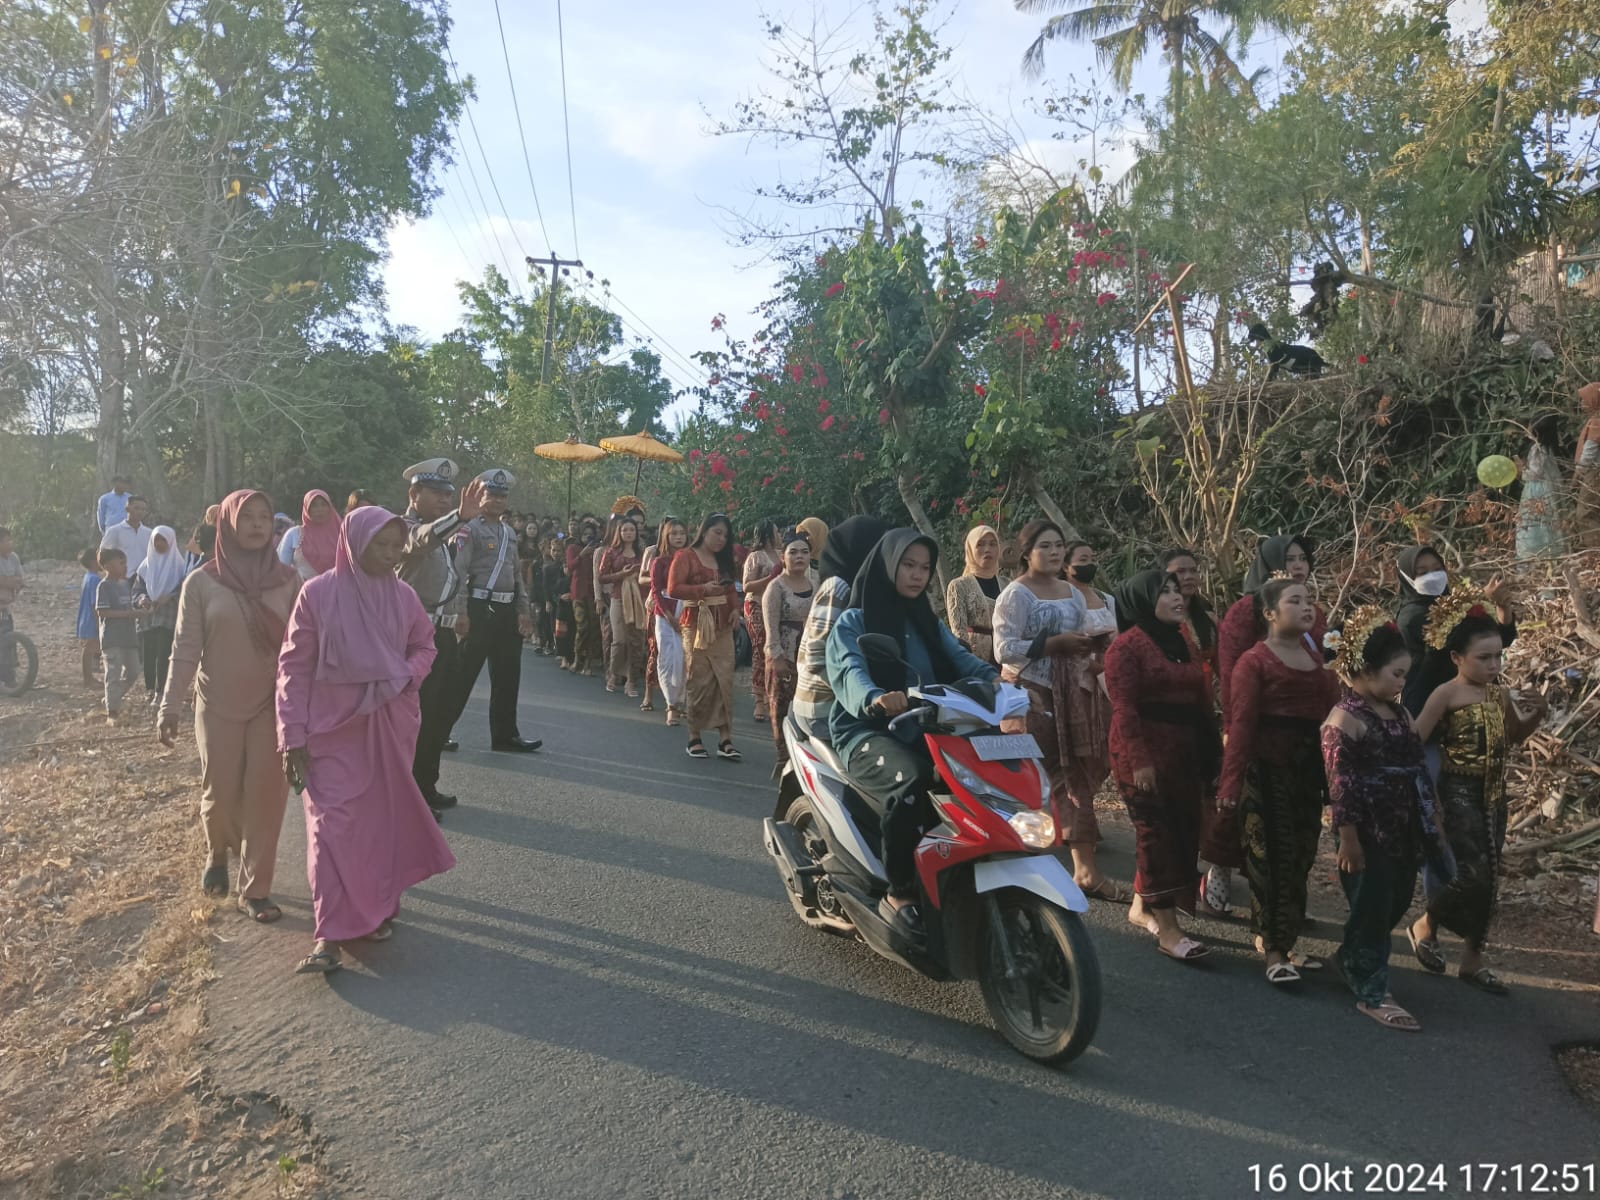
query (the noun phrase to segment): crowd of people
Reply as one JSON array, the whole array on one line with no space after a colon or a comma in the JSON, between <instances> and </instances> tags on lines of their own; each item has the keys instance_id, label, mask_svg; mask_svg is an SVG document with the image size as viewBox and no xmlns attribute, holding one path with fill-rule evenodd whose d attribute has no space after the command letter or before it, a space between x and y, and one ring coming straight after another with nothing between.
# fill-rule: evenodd
<instances>
[{"instance_id":1,"label":"crowd of people","mask_svg":"<svg viewBox=\"0 0 1600 1200\"><path fill-rule=\"evenodd\" d=\"M1540 723L1543 699L1513 695L1497 682L1505 647L1517 636L1512 593L1498 576L1479 588L1451 570L1434 546L1413 546L1396 556L1394 605L1331 615L1316 602L1313 541L1295 532L1262 539L1239 597L1220 609L1201 590L1207 563L1178 547L1112 588L1101 576L1094 547L1040 518L1009 540L989 525L970 529L939 615L930 597L941 551L934 538L866 516L761 522L742 536L725 514L648 523L643 503L625 495L609 514L553 519L508 511L512 473L495 468L458 487L458 466L441 457L409 468L407 511L397 515L355 492L341 514L325 490L307 492L296 524L258 491L236 491L210 510L182 546L171 525L147 526L148 506L121 481L101 502L102 545L88 554L79 623L86 681L102 665L105 712L117 720L141 674L162 742L171 745L191 705L202 767L203 888L265 923L280 916L270 888L289 786L303 794L316 929L302 972L337 969L342 941L390 936L402 891L454 863L437 825L456 798L439 791L440 763L483 667L490 671L489 746L497 752L537 752L516 721L524 650L630 698L684 732L688 756L740 761L735 735L744 712L768 728L782 763L787 716L831 743L880 819L888 917L917 930L913 849L932 819L926 793L935 769L914 731L888 726L908 706L907 682L1003 677L1031 694L1026 719L1051 778L1051 806L1077 882L1093 900L1120 904L1169 959L1197 964L1211 952L1185 921L1230 912L1242 877L1267 982L1281 988L1329 966L1343 976L1363 1013L1394 1030L1421 1027L1388 989L1389 945L1422 877L1426 907L1405 933L1425 970L1446 972L1441 929L1463 939L1458 978L1487 994L1507 990L1485 959L1505 824L1506 751ZM1326 809L1350 909L1342 943L1331 963L1298 948ZM1110 782L1134 828L1137 868L1131 889L1102 871L1095 802ZM866 632L894 635L905 651L899 667L863 655ZM749 639L751 696L735 696L736 641Z\"/></svg>"}]
</instances>

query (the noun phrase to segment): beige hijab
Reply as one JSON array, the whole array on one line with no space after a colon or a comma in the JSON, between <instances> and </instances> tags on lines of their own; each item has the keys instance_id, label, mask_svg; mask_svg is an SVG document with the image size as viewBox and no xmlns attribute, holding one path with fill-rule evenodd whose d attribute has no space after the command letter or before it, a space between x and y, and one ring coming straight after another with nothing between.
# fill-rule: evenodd
<instances>
[{"instance_id":1,"label":"beige hijab","mask_svg":"<svg viewBox=\"0 0 1600 1200\"><path fill-rule=\"evenodd\" d=\"M978 576L977 557L978 544L985 535L993 535L998 545L1000 539L998 533L993 527L986 525L978 525L970 530L966 536L964 544L965 564L963 575ZM999 560L997 555L995 569L990 575L985 577L991 578L998 574Z\"/></svg>"}]
</instances>

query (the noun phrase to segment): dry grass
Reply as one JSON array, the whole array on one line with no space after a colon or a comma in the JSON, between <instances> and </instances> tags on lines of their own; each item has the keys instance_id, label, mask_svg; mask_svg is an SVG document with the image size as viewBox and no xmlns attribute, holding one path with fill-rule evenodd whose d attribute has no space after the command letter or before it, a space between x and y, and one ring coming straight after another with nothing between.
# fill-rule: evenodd
<instances>
[{"instance_id":1,"label":"dry grass","mask_svg":"<svg viewBox=\"0 0 1600 1200\"><path fill-rule=\"evenodd\" d=\"M94 1197L157 1194L230 1197L312 1195L322 1190L318 1146L307 1127L267 1097L221 1097L208 1085L200 1045L204 1027L203 986L210 978L216 909L198 890L197 764L191 739L166 752L154 740L149 710L132 702L124 726L109 726L99 711L98 694L81 684L77 645L70 639L81 572L73 567L38 575L16 606L17 627L32 636L41 654L40 686L20 699L0 704L0 1197Z\"/></svg>"}]
</instances>

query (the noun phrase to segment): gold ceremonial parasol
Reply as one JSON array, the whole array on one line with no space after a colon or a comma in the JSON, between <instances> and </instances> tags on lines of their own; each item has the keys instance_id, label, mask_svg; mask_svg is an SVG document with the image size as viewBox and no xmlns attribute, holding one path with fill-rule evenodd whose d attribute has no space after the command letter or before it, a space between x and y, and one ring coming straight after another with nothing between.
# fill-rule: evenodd
<instances>
[{"instance_id":1,"label":"gold ceremonial parasol","mask_svg":"<svg viewBox=\"0 0 1600 1200\"><path fill-rule=\"evenodd\" d=\"M570 522L573 510L572 501L573 471L576 465L597 462L607 457L607 452L599 447L579 442L575 436L569 436L565 441L540 444L533 449L540 458L567 463L569 472L568 489L568 517Z\"/></svg>"},{"instance_id":2,"label":"gold ceremonial parasol","mask_svg":"<svg viewBox=\"0 0 1600 1200\"><path fill-rule=\"evenodd\" d=\"M646 430L636 434L601 439L601 447L608 453L635 456L638 460L634 490L637 492L644 462L649 461L676 463L683 462L683 454L660 441Z\"/></svg>"}]
</instances>

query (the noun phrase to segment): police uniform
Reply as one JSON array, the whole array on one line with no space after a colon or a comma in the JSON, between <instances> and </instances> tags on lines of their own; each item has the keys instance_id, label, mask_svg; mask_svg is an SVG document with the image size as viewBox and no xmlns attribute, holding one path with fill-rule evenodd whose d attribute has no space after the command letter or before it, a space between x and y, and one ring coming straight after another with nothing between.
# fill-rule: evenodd
<instances>
[{"instance_id":1,"label":"police uniform","mask_svg":"<svg viewBox=\"0 0 1600 1200\"><path fill-rule=\"evenodd\" d=\"M523 740L516 726L523 642L518 619L530 616L530 604L521 580L516 532L501 518L485 514L466 524L456 535L456 566L462 578L470 624L468 636L462 645L455 717L463 711L486 660L490 676L490 729L492 749L527 753L539 749L542 742ZM491 495L505 496L515 483L515 476L503 469L491 469L477 477Z\"/></svg>"},{"instance_id":2,"label":"police uniform","mask_svg":"<svg viewBox=\"0 0 1600 1200\"><path fill-rule=\"evenodd\" d=\"M419 692L421 719L412 773L428 804L435 812L455 805L455 797L437 792L441 754L457 712L454 707L459 689L459 646L455 627L465 608L465 593L455 562L454 534L463 526L457 510L425 525L413 507L403 515L409 532L396 574L416 591L434 626L435 661ZM405 470L407 485L454 493L459 467L449 458L436 458L415 465Z\"/></svg>"}]
</instances>

